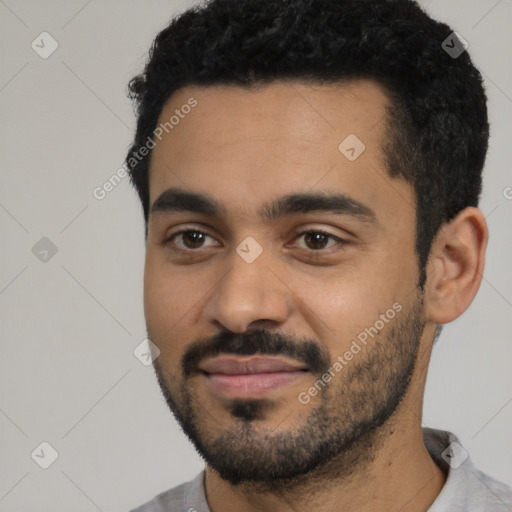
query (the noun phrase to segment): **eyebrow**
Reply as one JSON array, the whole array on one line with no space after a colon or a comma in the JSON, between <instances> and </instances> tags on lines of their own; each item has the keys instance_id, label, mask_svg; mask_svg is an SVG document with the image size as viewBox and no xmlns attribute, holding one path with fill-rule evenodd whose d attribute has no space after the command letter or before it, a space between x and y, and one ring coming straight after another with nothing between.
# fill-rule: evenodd
<instances>
[{"instance_id":1,"label":"eyebrow","mask_svg":"<svg viewBox=\"0 0 512 512\"><path fill-rule=\"evenodd\" d=\"M376 214L372 209L356 200L342 193L329 194L322 192L308 193L298 193L282 196L264 203L258 212L259 217L265 221L270 223L292 214L316 212L352 216L361 221L377 224ZM150 210L150 216L159 213L193 212L212 217L225 217L227 212L225 206L206 194L194 192L189 192L181 188L171 187L163 192L154 202Z\"/></svg>"}]
</instances>

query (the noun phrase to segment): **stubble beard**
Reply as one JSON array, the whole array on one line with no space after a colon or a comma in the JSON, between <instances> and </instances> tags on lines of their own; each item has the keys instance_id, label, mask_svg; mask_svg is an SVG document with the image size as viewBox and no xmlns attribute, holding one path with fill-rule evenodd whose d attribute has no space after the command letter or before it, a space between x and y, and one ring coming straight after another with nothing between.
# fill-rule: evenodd
<instances>
[{"instance_id":1,"label":"stubble beard","mask_svg":"<svg viewBox=\"0 0 512 512\"><path fill-rule=\"evenodd\" d=\"M263 492L292 489L305 483L325 485L325 480L345 478L372 460L383 442L391 419L398 409L409 387L415 366L424 325L422 318L422 297L419 293L409 307L404 309L393 319L385 336L377 335L319 393L315 405L304 406L295 398L299 415L304 420L292 429L279 430L281 418L273 424L269 420L273 410L277 410L276 403L268 400L232 400L229 409L231 420L222 433L213 435L219 425L207 425L215 414L204 411L188 378L172 379L160 365L158 360L154 361L155 373L165 400L183 430L207 464L231 485L246 484Z\"/></svg>"}]
</instances>

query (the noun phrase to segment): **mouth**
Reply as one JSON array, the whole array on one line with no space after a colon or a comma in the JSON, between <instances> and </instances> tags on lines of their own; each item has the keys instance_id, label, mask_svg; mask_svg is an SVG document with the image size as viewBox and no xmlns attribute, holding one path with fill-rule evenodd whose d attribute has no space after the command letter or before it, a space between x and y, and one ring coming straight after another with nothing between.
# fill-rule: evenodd
<instances>
[{"instance_id":1,"label":"mouth","mask_svg":"<svg viewBox=\"0 0 512 512\"><path fill-rule=\"evenodd\" d=\"M258 398L297 382L305 377L309 370L306 366L295 361L280 357L264 356L248 356L242 357L230 355L223 355L207 360L199 365L200 372L214 392L218 393L227 398Z\"/></svg>"}]
</instances>

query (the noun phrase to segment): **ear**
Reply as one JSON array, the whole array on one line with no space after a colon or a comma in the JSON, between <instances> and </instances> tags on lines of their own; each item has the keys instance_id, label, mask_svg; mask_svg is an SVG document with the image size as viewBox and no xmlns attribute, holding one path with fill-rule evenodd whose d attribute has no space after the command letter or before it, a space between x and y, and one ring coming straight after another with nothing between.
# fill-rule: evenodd
<instances>
[{"instance_id":1,"label":"ear","mask_svg":"<svg viewBox=\"0 0 512 512\"><path fill-rule=\"evenodd\" d=\"M441 227L433 243L428 261L425 300L427 318L431 321L440 324L449 323L461 315L469 306L473 300L480 286L484 269L485 255L488 239L488 228L483 214L478 208L468 207L463 210L452 220Z\"/></svg>"}]
</instances>

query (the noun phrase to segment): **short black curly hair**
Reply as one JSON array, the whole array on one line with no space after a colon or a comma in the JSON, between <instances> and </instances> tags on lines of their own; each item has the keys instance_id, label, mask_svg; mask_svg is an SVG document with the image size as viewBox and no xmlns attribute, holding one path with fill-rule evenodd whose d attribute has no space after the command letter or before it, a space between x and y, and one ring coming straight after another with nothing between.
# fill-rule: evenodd
<instances>
[{"instance_id":1,"label":"short black curly hair","mask_svg":"<svg viewBox=\"0 0 512 512\"><path fill-rule=\"evenodd\" d=\"M134 158L154 131L164 104L175 91L188 85L205 86L223 84L251 88L280 80L295 80L310 83L336 83L359 78L376 80L390 96L392 107L388 110L387 131L389 142L384 149L389 177L402 177L414 187L417 203L416 250L419 256L420 288L426 281L425 270L432 242L441 225L455 217L463 208L478 205L482 184L482 173L488 146L489 128L485 93L481 76L465 50L458 56L445 50L455 45L450 27L429 17L414 0L213 0L199 4L176 17L155 37L144 72L132 78L128 86L130 98L136 102L137 125L134 141L127 154L125 164L142 203L147 232L149 205L149 165L151 153L145 158Z\"/></svg>"}]
</instances>

